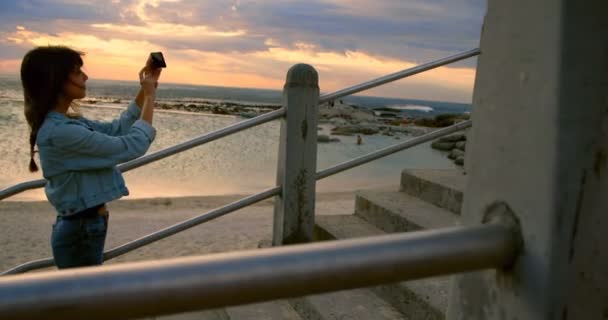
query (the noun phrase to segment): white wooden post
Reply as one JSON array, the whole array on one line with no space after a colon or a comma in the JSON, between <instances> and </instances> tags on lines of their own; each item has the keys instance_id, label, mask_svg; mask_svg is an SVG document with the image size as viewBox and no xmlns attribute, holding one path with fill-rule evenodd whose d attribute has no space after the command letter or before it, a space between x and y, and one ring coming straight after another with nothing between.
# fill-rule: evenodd
<instances>
[{"instance_id":1,"label":"white wooden post","mask_svg":"<svg viewBox=\"0 0 608 320\"><path fill-rule=\"evenodd\" d=\"M283 106L286 110L286 117L282 119L277 178L277 184L283 187L281 194L275 198L273 241L274 246L289 244L310 242L313 238L316 181L317 139L317 115L319 94L318 79L318 74L312 66L305 64L296 64L288 71L283 92Z\"/></svg>"},{"instance_id":2,"label":"white wooden post","mask_svg":"<svg viewBox=\"0 0 608 320\"><path fill-rule=\"evenodd\" d=\"M513 213L520 221L524 248L512 269L471 273L459 276L455 282L447 319L552 319L608 319L608 24L606 18L608 3L604 0L588 1L552 0L490 0L482 34L473 102L471 142L467 145L467 164L468 179L462 216L464 225L478 224L495 208L500 207Z\"/></svg>"}]
</instances>

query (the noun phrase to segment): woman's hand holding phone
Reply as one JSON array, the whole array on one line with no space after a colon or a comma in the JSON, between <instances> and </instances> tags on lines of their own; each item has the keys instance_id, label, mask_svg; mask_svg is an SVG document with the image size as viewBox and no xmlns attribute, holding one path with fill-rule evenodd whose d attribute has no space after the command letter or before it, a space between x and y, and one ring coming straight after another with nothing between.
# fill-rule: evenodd
<instances>
[{"instance_id":1,"label":"woman's hand holding phone","mask_svg":"<svg viewBox=\"0 0 608 320\"><path fill-rule=\"evenodd\" d=\"M140 70L139 75L140 83L144 92L144 96L155 96L156 90L158 86L158 82L162 69L160 68L152 68L152 60L150 56L145 66Z\"/></svg>"},{"instance_id":2,"label":"woman's hand holding phone","mask_svg":"<svg viewBox=\"0 0 608 320\"><path fill-rule=\"evenodd\" d=\"M141 119L151 124L152 124L156 92L158 86L158 82L161 72L162 68L155 68L153 62L152 56L149 56L145 66L140 70L139 75L140 82L144 96L144 100L143 105L141 112Z\"/></svg>"}]
</instances>

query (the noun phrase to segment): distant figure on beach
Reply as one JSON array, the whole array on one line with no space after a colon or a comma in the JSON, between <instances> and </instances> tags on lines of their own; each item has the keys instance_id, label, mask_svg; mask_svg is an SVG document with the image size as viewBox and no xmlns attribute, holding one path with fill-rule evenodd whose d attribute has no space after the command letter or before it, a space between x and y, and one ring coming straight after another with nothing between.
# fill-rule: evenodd
<instances>
[{"instance_id":1,"label":"distant figure on beach","mask_svg":"<svg viewBox=\"0 0 608 320\"><path fill-rule=\"evenodd\" d=\"M46 180L45 191L48 200L58 214L52 228L51 245L56 266L61 269L102 264L109 214L104 204L129 194L122 175L115 165L140 157L147 151L155 137L156 131L152 124L156 90L161 69L154 69L150 58L139 74L140 90L136 97L116 120L109 122L89 120L78 113L73 100L85 98L87 76L82 70L83 64L82 53L64 46L43 46L31 50L24 56L21 66L21 80L24 96L24 113L30 128L30 172L39 171L34 158L36 151L39 155L43 174Z\"/></svg>"},{"instance_id":2,"label":"distant figure on beach","mask_svg":"<svg viewBox=\"0 0 608 320\"><path fill-rule=\"evenodd\" d=\"M357 145L361 145L362 143L362 137L359 135L357 135Z\"/></svg>"}]
</instances>

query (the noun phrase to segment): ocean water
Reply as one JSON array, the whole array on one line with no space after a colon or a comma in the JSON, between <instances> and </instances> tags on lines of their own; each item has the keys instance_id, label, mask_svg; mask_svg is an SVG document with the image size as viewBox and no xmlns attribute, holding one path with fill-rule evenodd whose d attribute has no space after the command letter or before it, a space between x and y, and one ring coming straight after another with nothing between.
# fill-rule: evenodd
<instances>
[{"instance_id":1,"label":"ocean water","mask_svg":"<svg viewBox=\"0 0 608 320\"><path fill-rule=\"evenodd\" d=\"M191 196L198 195L250 194L275 186L280 125L278 121L274 121L201 146L128 172L124 174L132 198ZM0 190L21 182L42 178L41 172L31 173L27 170L29 160L28 126L23 115L23 100L19 82L16 77L0 77L0 151ZM400 171L405 168L454 168L453 164L441 152L431 149L427 143L322 180L317 185L318 192L343 191L399 184ZM186 141L204 134L244 120L234 116L222 116L185 112L156 110L154 124L157 129L157 137L150 149L149 153ZM203 100L240 102L254 104L276 104L280 102L280 91L163 84L158 95L161 101L198 101ZM99 120L110 120L118 116L138 89L138 84L130 82L108 81L90 81L87 99L98 100L95 105L81 104L81 111L88 118ZM354 137L337 136L341 142L318 145L317 168L321 170L364 154L412 138L406 136L397 141L394 137L376 135L363 137L365 143L357 145ZM361 97L347 97L344 102L358 104L367 108L394 106L400 106L405 110L427 113L466 112L468 106L413 100ZM45 200L43 189L36 189L13 196L8 200ZM321 125L320 133L329 134L332 125Z\"/></svg>"}]
</instances>

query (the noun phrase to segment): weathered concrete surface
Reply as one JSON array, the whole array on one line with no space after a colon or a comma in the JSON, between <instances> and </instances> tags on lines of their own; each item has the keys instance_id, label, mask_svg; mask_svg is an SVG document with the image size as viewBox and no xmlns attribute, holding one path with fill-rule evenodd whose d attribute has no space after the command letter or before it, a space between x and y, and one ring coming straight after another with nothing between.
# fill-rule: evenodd
<instances>
[{"instance_id":1,"label":"weathered concrete surface","mask_svg":"<svg viewBox=\"0 0 608 320\"><path fill-rule=\"evenodd\" d=\"M224 309L215 309L213 310L199 311L183 313L171 315L146 318L140 318L140 320L231 320L227 314Z\"/></svg>"},{"instance_id":2,"label":"weathered concrete surface","mask_svg":"<svg viewBox=\"0 0 608 320\"><path fill-rule=\"evenodd\" d=\"M356 290L341 291L325 294L309 296L291 299L291 303L304 318L310 320L340 320L344 319L361 320L377 319L378 320L405 320L409 319L385 301L369 290L365 289L354 289Z\"/></svg>"},{"instance_id":3,"label":"weathered concrete surface","mask_svg":"<svg viewBox=\"0 0 608 320\"><path fill-rule=\"evenodd\" d=\"M449 284L451 277L438 277L429 279L410 281L379 286L369 288L379 296L387 301L409 319L444 319L448 300ZM354 215L328 215L318 217L316 223L316 234L320 240L345 239L386 234L385 232L366 222L360 218Z\"/></svg>"},{"instance_id":4,"label":"weathered concrete surface","mask_svg":"<svg viewBox=\"0 0 608 320\"><path fill-rule=\"evenodd\" d=\"M524 245L523 252L511 270L473 273L459 277L448 315L452 319L606 319L608 315L608 244L605 233L608 228L608 171L608 71L608 21L605 17L608 7L607 1L519 0L507 1L490 0L482 34L473 102L471 139L467 145L467 165L468 181L463 209L463 222L469 225L479 224L489 206L498 202L505 202L520 220Z\"/></svg>"},{"instance_id":5,"label":"weathered concrete surface","mask_svg":"<svg viewBox=\"0 0 608 320\"><path fill-rule=\"evenodd\" d=\"M279 300L270 302L251 304L242 306L226 308L226 312L231 320L300 320L302 319L293 307L285 300Z\"/></svg>"},{"instance_id":6,"label":"weathered concrete surface","mask_svg":"<svg viewBox=\"0 0 608 320\"><path fill-rule=\"evenodd\" d=\"M296 64L289 70L283 92L283 105L287 110L285 118L281 122L281 134L280 138L277 177L277 184L283 186L282 194L276 197L274 219L273 245L278 245L310 242L313 236L316 186L317 138L317 107L319 95L318 75L314 67L304 64Z\"/></svg>"},{"instance_id":7,"label":"weathered concrete surface","mask_svg":"<svg viewBox=\"0 0 608 320\"><path fill-rule=\"evenodd\" d=\"M401 191L440 207L451 211L458 214L460 213L463 199L463 194L466 184L466 176L459 170L416 169L407 169L402 171L401 180Z\"/></svg>"},{"instance_id":8,"label":"weathered concrete surface","mask_svg":"<svg viewBox=\"0 0 608 320\"><path fill-rule=\"evenodd\" d=\"M374 190L363 190L357 192L355 207L355 215L386 232L401 232L448 227L453 226L458 224L458 217L453 213L402 192L396 191Z\"/></svg>"},{"instance_id":9,"label":"weathered concrete surface","mask_svg":"<svg viewBox=\"0 0 608 320\"><path fill-rule=\"evenodd\" d=\"M401 312L409 317L409 319L425 319L423 320L445 319L445 313L448 303L450 284L453 278L450 276L446 277L438 277L379 286L371 288L373 292L390 303Z\"/></svg>"}]
</instances>

